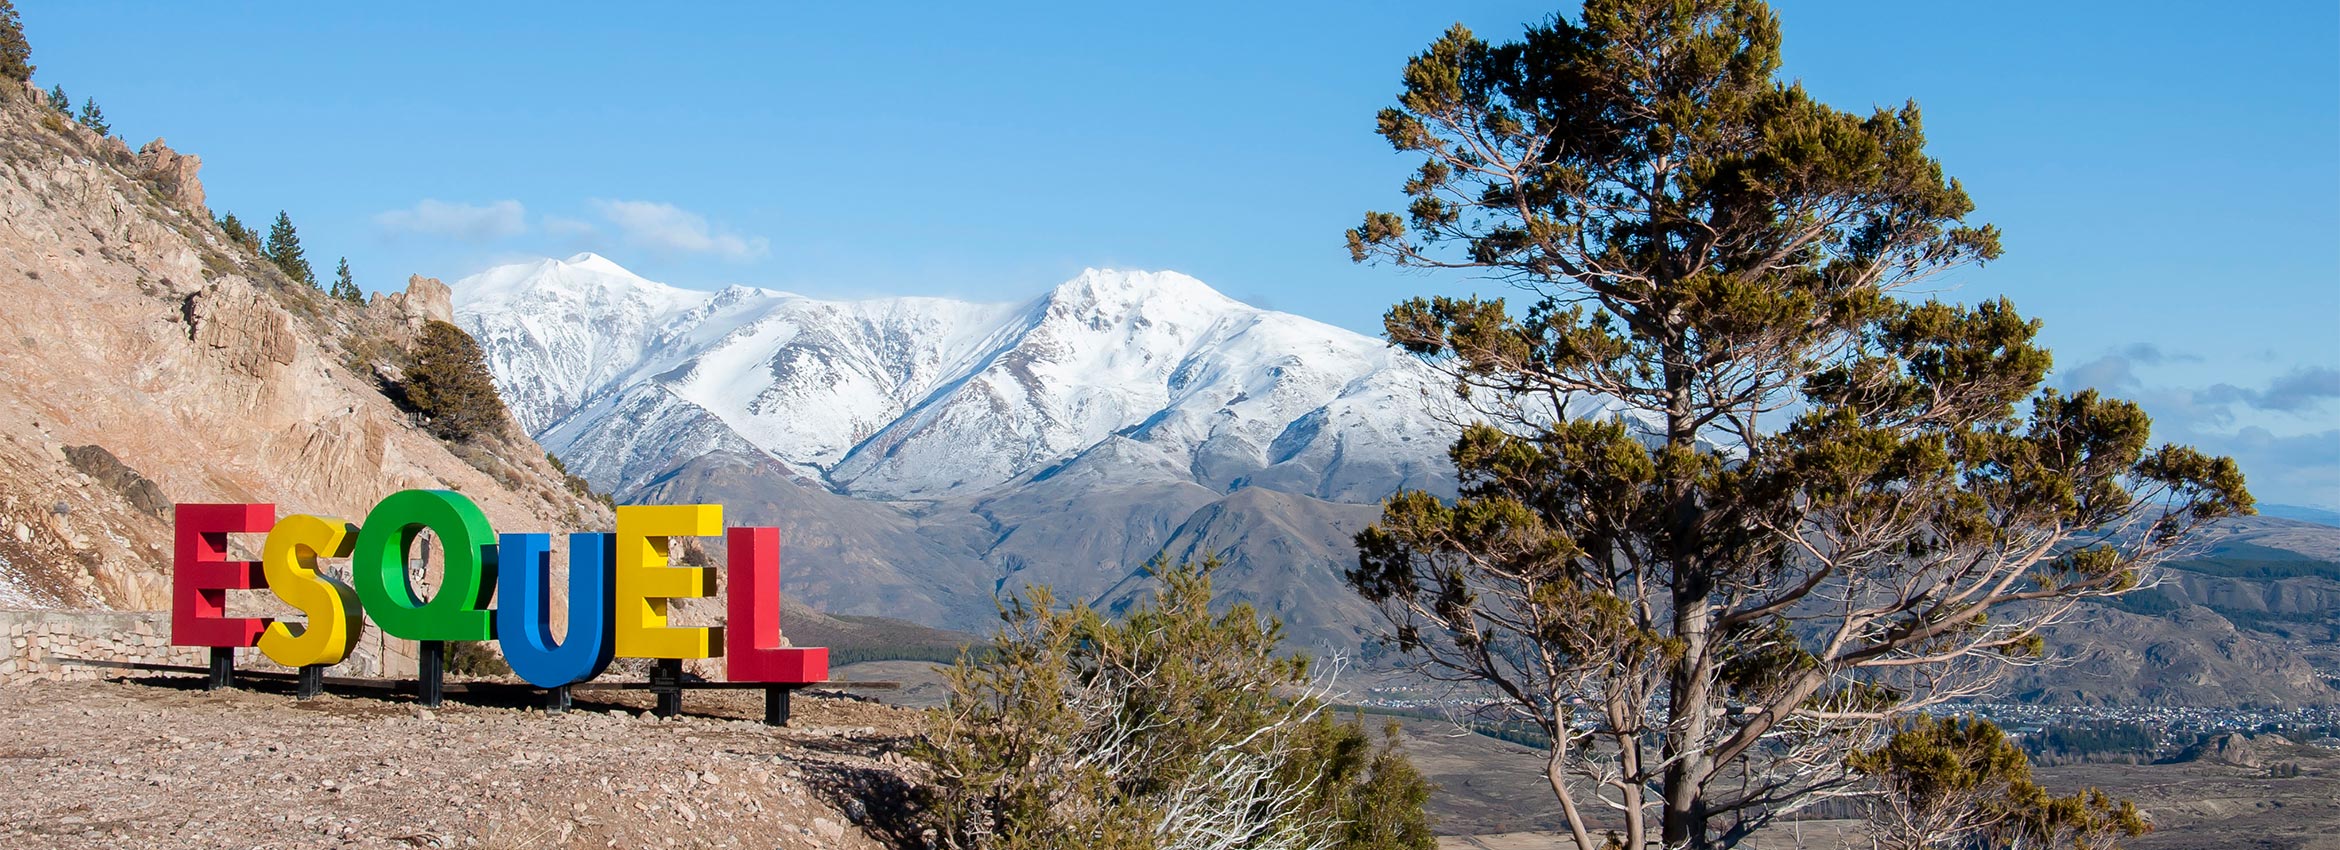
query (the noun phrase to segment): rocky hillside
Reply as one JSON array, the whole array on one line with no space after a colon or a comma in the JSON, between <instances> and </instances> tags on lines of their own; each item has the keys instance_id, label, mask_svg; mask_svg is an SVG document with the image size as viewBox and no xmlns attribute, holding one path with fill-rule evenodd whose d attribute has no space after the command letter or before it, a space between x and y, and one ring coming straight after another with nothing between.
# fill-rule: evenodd
<instances>
[{"instance_id":1,"label":"rocky hillside","mask_svg":"<svg viewBox=\"0 0 2340 850\"><path fill-rule=\"evenodd\" d=\"M607 508L574 490L518 428L453 445L432 437L392 397L405 348L426 320L452 318L447 288L426 278L363 306L336 301L285 276L219 230L205 206L197 158L172 152L159 138L138 152L60 117L25 90L0 90L0 300L7 320L0 340L0 544L0 607L166 608L172 503L268 500L283 513L320 513L358 520L380 497L402 488L444 486L476 499L499 529L554 532L608 526Z\"/></svg>"},{"instance_id":2,"label":"rocky hillside","mask_svg":"<svg viewBox=\"0 0 2340 850\"><path fill-rule=\"evenodd\" d=\"M2222 520L2205 531L2197 550L2158 568L2152 585L2110 602L2088 604L2046 635L2055 658L2052 664L2019 672L2005 690L2016 700L2053 704L2239 706L2274 708L2340 704L2340 528L2271 517L2241 517Z\"/></svg>"}]
</instances>

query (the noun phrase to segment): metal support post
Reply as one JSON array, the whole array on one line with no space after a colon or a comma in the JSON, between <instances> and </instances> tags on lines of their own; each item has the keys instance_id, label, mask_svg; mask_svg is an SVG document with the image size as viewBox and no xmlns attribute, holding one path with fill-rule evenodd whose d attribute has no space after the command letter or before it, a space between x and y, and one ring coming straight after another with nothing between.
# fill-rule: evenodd
<instances>
[{"instance_id":1,"label":"metal support post","mask_svg":"<svg viewBox=\"0 0 2340 850\"><path fill-rule=\"evenodd\" d=\"M426 708L437 708L442 704L444 674L443 643L439 641L420 641L418 648L418 685L420 705Z\"/></svg>"},{"instance_id":2,"label":"metal support post","mask_svg":"<svg viewBox=\"0 0 2340 850\"><path fill-rule=\"evenodd\" d=\"M218 690L232 688L234 675L234 651L232 647L212 647L210 650L208 675L205 690Z\"/></svg>"},{"instance_id":3,"label":"metal support post","mask_svg":"<svg viewBox=\"0 0 2340 850\"><path fill-rule=\"evenodd\" d=\"M765 708L764 723L768 726L786 726L789 722L791 711L791 697L795 687L774 685L765 687Z\"/></svg>"},{"instance_id":4,"label":"metal support post","mask_svg":"<svg viewBox=\"0 0 2340 850\"><path fill-rule=\"evenodd\" d=\"M659 659L650 672L650 688L656 696L655 716L662 718L671 718L680 714L682 701L681 686L682 664L681 659Z\"/></svg>"}]
</instances>

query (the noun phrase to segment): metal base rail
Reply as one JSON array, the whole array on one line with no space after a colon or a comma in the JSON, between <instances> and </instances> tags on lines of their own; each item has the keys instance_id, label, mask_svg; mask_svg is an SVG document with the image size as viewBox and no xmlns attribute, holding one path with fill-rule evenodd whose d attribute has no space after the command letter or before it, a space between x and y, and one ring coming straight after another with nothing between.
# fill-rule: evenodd
<instances>
[{"instance_id":1,"label":"metal base rail","mask_svg":"<svg viewBox=\"0 0 2340 850\"><path fill-rule=\"evenodd\" d=\"M445 694L476 694L520 698L539 694L547 714L559 714L570 708L573 691L650 690L659 696L653 715L668 718L681 713L681 693L688 690L764 690L766 697L764 723L773 726L786 726L791 715L790 696L795 690L813 688L834 692L853 690L893 690L901 688L901 682L832 680L818 683L781 685L751 682L690 681L683 679L679 661L663 660L652 668L649 681L586 682L550 689L509 682L446 682L426 670L419 680L324 676L322 666L304 667L295 672L234 669L231 655L223 665L221 653L215 652L206 666L46 656L44 663L136 671L202 674L205 678L205 690L233 687L235 678L293 684L298 698L305 699L330 688L416 694L428 708L439 704L433 697Z\"/></svg>"}]
</instances>

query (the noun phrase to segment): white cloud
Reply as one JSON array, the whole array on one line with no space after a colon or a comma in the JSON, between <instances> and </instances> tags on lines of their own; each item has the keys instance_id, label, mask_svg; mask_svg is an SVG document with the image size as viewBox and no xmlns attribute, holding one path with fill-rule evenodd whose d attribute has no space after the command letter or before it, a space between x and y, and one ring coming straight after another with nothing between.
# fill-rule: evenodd
<instances>
[{"instance_id":1,"label":"white cloud","mask_svg":"<svg viewBox=\"0 0 2340 850\"><path fill-rule=\"evenodd\" d=\"M2340 399L2340 367L2300 364L2267 379L2263 387L2221 381L2206 386L2173 380L2152 368L2162 363L2199 362L2141 345L2118 350L2058 373L2057 384L2069 390L2094 388L2138 403L2154 418L2154 440L2192 445L2212 454L2234 456L2249 481L2252 493L2267 502L2309 505L2340 505L2340 429L2331 429L2327 410Z\"/></svg>"},{"instance_id":2,"label":"white cloud","mask_svg":"<svg viewBox=\"0 0 2340 850\"><path fill-rule=\"evenodd\" d=\"M571 238L588 238L598 234L598 228L590 222L580 219L548 214L541 217L540 222L542 229L547 233L558 237Z\"/></svg>"},{"instance_id":3,"label":"white cloud","mask_svg":"<svg viewBox=\"0 0 2340 850\"><path fill-rule=\"evenodd\" d=\"M391 234L410 233L440 236L476 242L486 242L521 234L527 231L524 206L516 200L504 200L482 205L425 199L408 208L382 212L373 217L378 227Z\"/></svg>"},{"instance_id":4,"label":"white cloud","mask_svg":"<svg viewBox=\"0 0 2340 850\"><path fill-rule=\"evenodd\" d=\"M705 217L666 203L596 199L590 202L594 209L630 242L651 249L683 253L710 254L732 260L748 260L768 253L768 241L761 237L744 237L712 226Z\"/></svg>"}]
</instances>

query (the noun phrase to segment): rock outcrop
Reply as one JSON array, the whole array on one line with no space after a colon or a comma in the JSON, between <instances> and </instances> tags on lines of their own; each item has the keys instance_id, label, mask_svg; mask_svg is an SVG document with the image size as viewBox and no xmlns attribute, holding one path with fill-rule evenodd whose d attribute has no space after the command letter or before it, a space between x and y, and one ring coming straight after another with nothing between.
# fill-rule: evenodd
<instances>
[{"instance_id":1,"label":"rock outcrop","mask_svg":"<svg viewBox=\"0 0 2340 850\"><path fill-rule=\"evenodd\" d=\"M175 152L159 137L139 149L134 161L139 176L154 183L173 204L188 212L208 217L204 190L198 177L201 161L199 157Z\"/></svg>"},{"instance_id":2,"label":"rock outcrop","mask_svg":"<svg viewBox=\"0 0 2340 850\"><path fill-rule=\"evenodd\" d=\"M261 301L268 296L254 289L248 279L230 274L217 279L186 300L183 312L189 338L201 346L203 352L218 358L241 375L254 378L271 378L277 369L291 364L298 353L290 315Z\"/></svg>"},{"instance_id":3,"label":"rock outcrop","mask_svg":"<svg viewBox=\"0 0 2340 850\"><path fill-rule=\"evenodd\" d=\"M2187 748L2172 760L2176 762L2211 762L2245 768L2262 768L2287 760L2307 759L2314 760L2328 755L2311 746L2300 744L2278 734L2231 732L2217 735Z\"/></svg>"},{"instance_id":4,"label":"rock outcrop","mask_svg":"<svg viewBox=\"0 0 2340 850\"><path fill-rule=\"evenodd\" d=\"M74 467L97 482L121 494L137 510L160 519L170 516L173 503L158 485L121 461L103 446L81 445L64 448L65 455Z\"/></svg>"},{"instance_id":5,"label":"rock outcrop","mask_svg":"<svg viewBox=\"0 0 2340 850\"><path fill-rule=\"evenodd\" d=\"M451 289L439 280L418 275L411 275L404 291L377 295L364 310L369 318L383 325L395 341L402 345L412 342L429 321L454 322Z\"/></svg>"}]
</instances>

